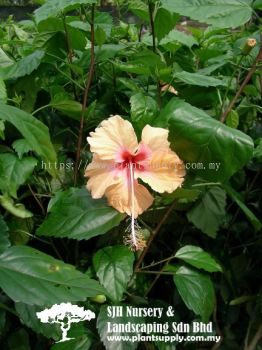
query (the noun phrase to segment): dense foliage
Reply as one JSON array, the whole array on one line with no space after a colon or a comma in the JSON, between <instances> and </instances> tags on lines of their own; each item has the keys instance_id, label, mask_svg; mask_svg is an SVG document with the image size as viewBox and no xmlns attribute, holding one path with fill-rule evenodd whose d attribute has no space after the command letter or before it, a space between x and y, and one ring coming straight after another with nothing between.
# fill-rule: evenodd
<instances>
[{"instance_id":1,"label":"dense foliage","mask_svg":"<svg viewBox=\"0 0 262 350\"><path fill-rule=\"evenodd\" d=\"M0 254L0 333L1 349L84 349L160 349L261 349L258 344L261 318L261 291L258 284L261 273L260 249L261 245L261 182L262 148L261 94L262 87L261 66L262 59L259 12L262 8L261 0L202 0L116 1L112 12L102 12L95 0L46 0L35 12L33 17L18 23L10 17L0 28ZM133 252L122 243L128 218L108 205L105 199L93 199L85 188L84 170L92 157L85 136L113 113L130 120L139 136L145 124L169 129L171 146L185 163L187 168L186 180L182 187L171 194L155 194L154 205L138 219L148 244L144 252ZM105 337L107 316L104 308L110 304L174 306L176 320L190 323L194 320L214 321L216 333L222 336L220 343L186 343L182 344L152 343L108 343ZM60 338L60 328L40 323L35 314L55 303L72 301L88 308L96 313L97 319L90 322L74 324L69 334L76 338L65 343L53 343Z\"/></svg>"}]
</instances>

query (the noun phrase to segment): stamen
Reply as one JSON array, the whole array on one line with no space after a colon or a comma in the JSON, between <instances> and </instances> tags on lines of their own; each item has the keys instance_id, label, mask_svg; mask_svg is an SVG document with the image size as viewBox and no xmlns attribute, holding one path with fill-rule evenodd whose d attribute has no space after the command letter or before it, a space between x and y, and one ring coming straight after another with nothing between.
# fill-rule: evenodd
<instances>
[{"instance_id":1,"label":"stamen","mask_svg":"<svg viewBox=\"0 0 262 350\"><path fill-rule=\"evenodd\" d=\"M132 250L136 251L142 249L146 246L146 243L143 238L140 227L135 219L135 202L134 181L134 174L133 163L129 162L130 179L131 195L131 223L126 230L127 234L127 235L124 239L124 243L130 246Z\"/></svg>"}]
</instances>

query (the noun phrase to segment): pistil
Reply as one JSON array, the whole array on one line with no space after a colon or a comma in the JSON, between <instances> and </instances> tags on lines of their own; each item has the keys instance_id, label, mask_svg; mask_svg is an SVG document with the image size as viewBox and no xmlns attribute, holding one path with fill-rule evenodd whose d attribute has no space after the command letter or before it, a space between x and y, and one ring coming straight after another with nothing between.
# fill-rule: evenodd
<instances>
[{"instance_id":1,"label":"pistil","mask_svg":"<svg viewBox=\"0 0 262 350\"><path fill-rule=\"evenodd\" d=\"M140 226L138 224L135 218L135 199L134 180L135 182L134 175L134 165L132 161L129 161L128 165L129 171L129 185L128 187L130 192L129 193L129 200L131 200L131 223L128 227L126 231L128 235L128 236L125 237L125 244L130 245L132 250L136 251L142 249L146 246L146 242L144 241Z\"/></svg>"}]
</instances>

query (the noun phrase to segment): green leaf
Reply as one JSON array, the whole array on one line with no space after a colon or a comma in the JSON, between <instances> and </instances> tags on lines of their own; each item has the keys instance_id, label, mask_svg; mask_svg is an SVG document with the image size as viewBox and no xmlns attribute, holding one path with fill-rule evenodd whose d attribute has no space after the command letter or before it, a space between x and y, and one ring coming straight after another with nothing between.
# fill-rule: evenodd
<instances>
[{"instance_id":1,"label":"green leaf","mask_svg":"<svg viewBox=\"0 0 262 350\"><path fill-rule=\"evenodd\" d=\"M89 278L84 274L78 271L72 266L56 259L37 250L26 246L13 246L7 250L1 255L0 264L0 286L9 297L16 302L22 302L31 305L51 305L55 303L84 300L88 297L93 297L99 294L105 294L104 289L100 286L98 282Z\"/></svg>"},{"instance_id":2,"label":"green leaf","mask_svg":"<svg viewBox=\"0 0 262 350\"><path fill-rule=\"evenodd\" d=\"M9 66L13 64L13 60L11 60L9 56L4 52L2 48L0 48L0 67L3 68Z\"/></svg>"},{"instance_id":3,"label":"green leaf","mask_svg":"<svg viewBox=\"0 0 262 350\"><path fill-rule=\"evenodd\" d=\"M6 89L5 84L2 78L0 78L0 101L2 102L6 102L7 100L7 93Z\"/></svg>"},{"instance_id":4,"label":"green leaf","mask_svg":"<svg viewBox=\"0 0 262 350\"><path fill-rule=\"evenodd\" d=\"M149 14L147 5L141 0L133 0L129 2L128 3L128 9L132 12L137 16L141 18L145 21L148 22L149 20Z\"/></svg>"},{"instance_id":5,"label":"green leaf","mask_svg":"<svg viewBox=\"0 0 262 350\"><path fill-rule=\"evenodd\" d=\"M258 141L258 143L255 149L254 150L253 157L258 159L262 158L262 139L261 137Z\"/></svg>"},{"instance_id":6,"label":"green leaf","mask_svg":"<svg viewBox=\"0 0 262 350\"><path fill-rule=\"evenodd\" d=\"M196 201L196 200L199 196L201 193L201 191L195 189L177 188L173 193L169 194L165 194L162 196L162 200L163 204L167 205L170 204L176 199L178 200L178 203L190 203Z\"/></svg>"},{"instance_id":7,"label":"green leaf","mask_svg":"<svg viewBox=\"0 0 262 350\"><path fill-rule=\"evenodd\" d=\"M84 5L89 4L95 3L98 1L94 0L47 0L44 5L39 8L34 12L36 23L38 24L42 21L50 17L55 17L61 14L66 12L71 11L77 8L82 4Z\"/></svg>"},{"instance_id":8,"label":"green leaf","mask_svg":"<svg viewBox=\"0 0 262 350\"><path fill-rule=\"evenodd\" d=\"M50 163L52 165L56 163L56 154L53 146L51 142L48 128L40 121L31 115L17 108L11 106L0 104L0 118L9 122L15 126L23 136L26 140L32 149L40 156L41 156L46 163ZM51 165L48 169L52 176L56 176L56 170Z\"/></svg>"},{"instance_id":9,"label":"green leaf","mask_svg":"<svg viewBox=\"0 0 262 350\"><path fill-rule=\"evenodd\" d=\"M144 95L143 93L138 93L134 95L133 95L130 100L131 108L131 118L139 127L143 128L146 124L150 124L155 117L157 113L158 109L158 107L157 103L152 97Z\"/></svg>"},{"instance_id":10,"label":"green leaf","mask_svg":"<svg viewBox=\"0 0 262 350\"><path fill-rule=\"evenodd\" d=\"M5 80L12 79L16 79L30 74L36 69L37 69L40 64L42 59L44 56L45 52L39 50L34 52L28 56L14 63L14 64L7 67L3 68L1 75L1 77Z\"/></svg>"},{"instance_id":11,"label":"green leaf","mask_svg":"<svg viewBox=\"0 0 262 350\"><path fill-rule=\"evenodd\" d=\"M76 120L80 120L82 112L82 106L79 102L72 100L66 99L61 96L60 97L58 93L54 98L49 104L49 106L61 112L65 115L71 117L71 118Z\"/></svg>"},{"instance_id":12,"label":"green leaf","mask_svg":"<svg viewBox=\"0 0 262 350\"><path fill-rule=\"evenodd\" d=\"M23 155L31 151L32 151L32 147L30 145L27 141L28 140L23 139L19 139L15 141L14 141L12 145L13 149L15 150L18 155L19 159L22 159Z\"/></svg>"},{"instance_id":13,"label":"green leaf","mask_svg":"<svg viewBox=\"0 0 262 350\"><path fill-rule=\"evenodd\" d=\"M194 163L203 163L203 169L196 170L198 175L205 179L213 181L225 181L246 164L252 156L254 147L252 139L241 131L233 129L212 118L203 111L177 98L173 98L162 110L159 116L156 120L155 125L162 127L168 127L170 131L170 140L175 150L185 162Z\"/></svg>"},{"instance_id":14,"label":"green leaf","mask_svg":"<svg viewBox=\"0 0 262 350\"><path fill-rule=\"evenodd\" d=\"M2 216L0 214L0 254L2 254L10 245L9 237L8 232L8 228Z\"/></svg>"},{"instance_id":15,"label":"green leaf","mask_svg":"<svg viewBox=\"0 0 262 350\"><path fill-rule=\"evenodd\" d=\"M13 215L23 219L24 218L28 218L33 216L33 215L30 211L26 210L24 205L20 203L14 204L14 203L13 199L6 195L2 196L0 196L0 205Z\"/></svg>"},{"instance_id":16,"label":"green leaf","mask_svg":"<svg viewBox=\"0 0 262 350\"><path fill-rule=\"evenodd\" d=\"M97 26L95 30L95 40L98 46L101 47L105 41L106 39L106 34L104 30L99 26Z\"/></svg>"},{"instance_id":17,"label":"green leaf","mask_svg":"<svg viewBox=\"0 0 262 350\"><path fill-rule=\"evenodd\" d=\"M177 0L162 0L162 6L170 11L172 11L181 15L189 17L200 22L206 23L218 28L235 28L244 24L250 20L252 13L252 9L250 6L251 1L235 0L189 0L185 1Z\"/></svg>"},{"instance_id":18,"label":"green leaf","mask_svg":"<svg viewBox=\"0 0 262 350\"><path fill-rule=\"evenodd\" d=\"M161 40L159 44L162 46L167 48L168 49L172 50L173 46L176 45L177 45L177 43L184 45L190 48L194 45L198 45L198 41L191 35L185 34L184 32L173 29Z\"/></svg>"},{"instance_id":19,"label":"green leaf","mask_svg":"<svg viewBox=\"0 0 262 350\"><path fill-rule=\"evenodd\" d=\"M157 10L154 21L155 33L156 36L159 41L164 37L174 28L180 17L179 15L172 13L166 9L165 9L161 7Z\"/></svg>"},{"instance_id":20,"label":"green leaf","mask_svg":"<svg viewBox=\"0 0 262 350\"><path fill-rule=\"evenodd\" d=\"M137 342L123 341L116 340L109 341L107 336L126 336L126 332L108 332L108 323L117 325L126 324L129 322L132 324L140 324L145 322L144 318L138 317L126 316L126 305L122 305L123 311L123 316L118 316L113 319L108 316L108 305L103 305L100 310L97 320L97 327L100 338L104 345L107 350L135 350L137 347ZM127 335L131 337L136 335L137 337L137 332L131 332Z\"/></svg>"},{"instance_id":21,"label":"green leaf","mask_svg":"<svg viewBox=\"0 0 262 350\"><path fill-rule=\"evenodd\" d=\"M5 140L5 133L4 135L5 128L5 124L1 119L0 122L0 138L3 140Z\"/></svg>"},{"instance_id":22,"label":"green leaf","mask_svg":"<svg viewBox=\"0 0 262 350\"><path fill-rule=\"evenodd\" d=\"M255 0L253 4L253 8L258 10L262 10L262 0Z\"/></svg>"},{"instance_id":23,"label":"green leaf","mask_svg":"<svg viewBox=\"0 0 262 350\"><path fill-rule=\"evenodd\" d=\"M191 222L199 229L204 233L213 238L215 238L220 225L222 222L226 214L225 208L226 204L226 194L224 190L217 186L214 186L207 190L204 194L200 200L187 212L187 219Z\"/></svg>"},{"instance_id":24,"label":"green leaf","mask_svg":"<svg viewBox=\"0 0 262 350\"><path fill-rule=\"evenodd\" d=\"M25 182L32 173L34 169L37 164L37 160L32 157L26 157L20 160L16 155L9 153L0 154L0 161L1 165L4 170L3 174L0 175L6 177L5 188L1 188L2 192L5 193L10 194L12 197L17 198L17 191L20 186L25 183Z\"/></svg>"},{"instance_id":25,"label":"green leaf","mask_svg":"<svg viewBox=\"0 0 262 350\"><path fill-rule=\"evenodd\" d=\"M134 255L128 247L122 246L112 246L104 248L98 251L94 256L93 261L95 270L100 282L105 288L109 297L110 297L113 302L120 302L126 289L128 283L133 271Z\"/></svg>"},{"instance_id":26,"label":"green leaf","mask_svg":"<svg viewBox=\"0 0 262 350\"><path fill-rule=\"evenodd\" d=\"M234 190L231 186L227 185L223 185L223 186L228 194L234 202L236 202L239 207L243 212L246 216L256 231L260 230L262 226L261 222L260 221L251 210L247 207L243 201L240 194Z\"/></svg>"},{"instance_id":27,"label":"green leaf","mask_svg":"<svg viewBox=\"0 0 262 350\"><path fill-rule=\"evenodd\" d=\"M37 231L37 234L47 236L62 237L66 237L80 240L85 239L87 240L95 236L104 234L112 228L118 225L125 215L119 213L113 208L108 206L105 200L101 199L93 199L86 189L71 188L59 195L59 197L51 207L49 216L43 223Z\"/></svg>"},{"instance_id":28,"label":"green leaf","mask_svg":"<svg viewBox=\"0 0 262 350\"><path fill-rule=\"evenodd\" d=\"M228 115L226 119L226 124L230 127L236 129L238 127L239 121L239 117L238 113L234 110L231 110L228 114Z\"/></svg>"},{"instance_id":29,"label":"green leaf","mask_svg":"<svg viewBox=\"0 0 262 350\"><path fill-rule=\"evenodd\" d=\"M192 73L184 71L180 71L182 72L178 72L174 73L174 78L190 85L205 86L205 87L212 86L227 86L226 82L219 79L213 77L207 76L197 73Z\"/></svg>"},{"instance_id":30,"label":"green leaf","mask_svg":"<svg viewBox=\"0 0 262 350\"><path fill-rule=\"evenodd\" d=\"M34 330L34 332L39 333L44 335L45 337L50 338L57 340L59 340L61 331L60 326L57 324L43 324L36 315L36 313L42 311L42 307L41 306L31 305L19 302L20 303L15 303L15 308L17 313L18 313L21 323L30 328Z\"/></svg>"},{"instance_id":31,"label":"green leaf","mask_svg":"<svg viewBox=\"0 0 262 350\"><path fill-rule=\"evenodd\" d=\"M196 246L188 245L183 247L176 252L175 257L186 262L187 263L197 268L200 268L206 270L204 271L213 272L219 271L222 272L222 269L220 265L211 257L209 253L205 252L202 248Z\"/></svg>"},{"instance_id":32,"label":"green leaf","mask_svg":"<svg viewBox=\"0 0 262 350\"><path fill-rule=\"evenodd\" d=\"M209 276L205 274L199 272L189 267L181 266L175 273L173 277L176 286L181 297L188 308L193 311L196 315L200 315L203 322L207 322L214 309L215 295L214 288Z\"/></svg>"}]
</instances>

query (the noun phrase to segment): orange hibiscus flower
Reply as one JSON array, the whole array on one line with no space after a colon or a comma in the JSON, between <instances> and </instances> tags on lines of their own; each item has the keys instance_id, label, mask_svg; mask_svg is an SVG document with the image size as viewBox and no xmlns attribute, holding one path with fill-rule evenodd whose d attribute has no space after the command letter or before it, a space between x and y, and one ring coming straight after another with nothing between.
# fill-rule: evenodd
<instances>
[{"instance_id":1,"label":"orange hibiscus flower","mask_svg":"<svg viewBox=\"0 0 262 350\"><path fill-rule=\"evenodd\" d=\"M134 130L130 122L117 115L104 120L98 128L87 138L92 153L94 153L92 162L86 168L85 176L89 178L86 189L90 190L93 198L100 198L105 195L109 204L122 213L127 213L131 218L131 224L129 230L130 235L126 241L134 251L144 247L145 243L139 231L135 218L153 204L153 198L147 188L138 182L138 178L149 185L154 191L161 193L166 192L171 193L182 185L185 174L184 165L181 159L170 148L170 144L168 140L168 130L147 125L143 129L140 143L138 144L137 138Z\"/></svg>"}]
</instances>

